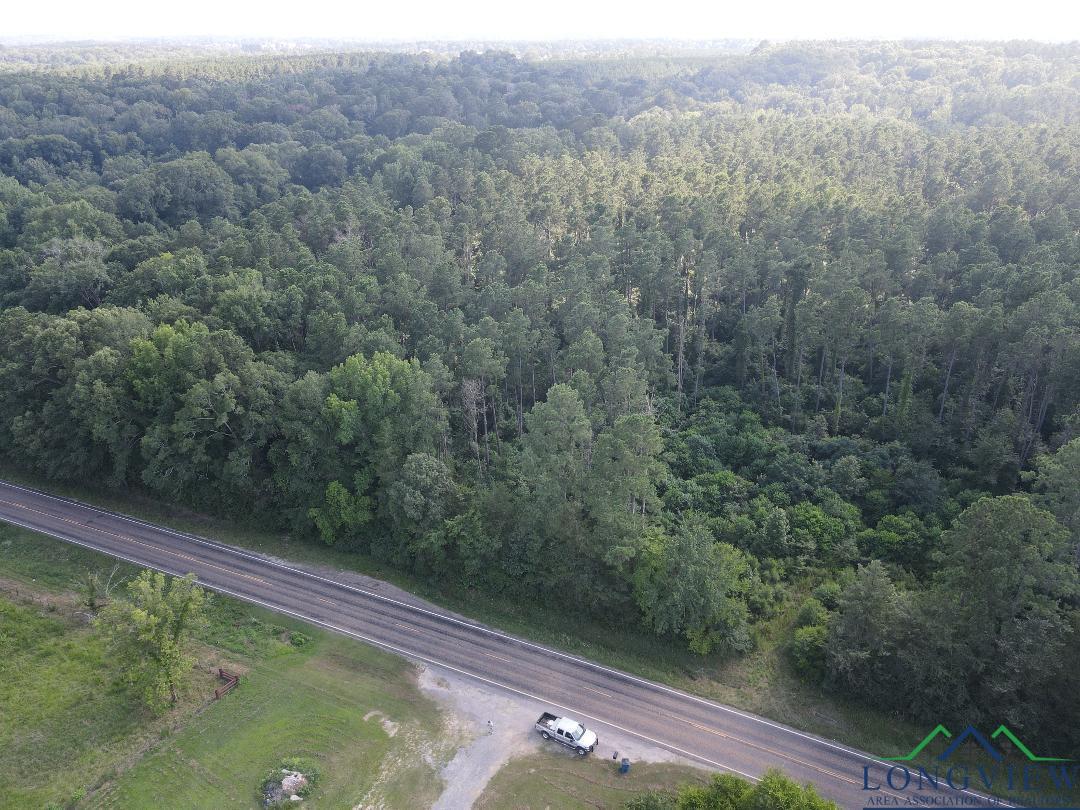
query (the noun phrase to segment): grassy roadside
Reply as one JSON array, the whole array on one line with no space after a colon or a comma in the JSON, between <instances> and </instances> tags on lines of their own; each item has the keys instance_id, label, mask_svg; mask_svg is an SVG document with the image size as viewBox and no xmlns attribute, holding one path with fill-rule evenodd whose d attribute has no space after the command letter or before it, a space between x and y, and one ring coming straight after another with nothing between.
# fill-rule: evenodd
<instances>
[{"instance_id":1,"label":"grassy roadside","mask_svg":"<svg viewBox=\"0 0 1080 810\"><path fill-rule=\"evenodd\" d=\"M596 757L578 758L556 751L544 750L534 756L512 760L499 771L473 806L473 810L545 810L552 808L571 810L619 810L629 798L647 791L673 791L683 784L705 784L709 776L699 769L667 763L635 763L628 774L621 775L612 761Z\"/></svg>"},{"instance_id":2,"label":"grassy roadside","mask_svg":"<svg viewBox=\"0 0 1080 810\"><path fill-rule=\"evenodd\" d=\"M162 716L149 716L116 680L115 671L70 586L84 570L111 572L114 562L104 556L0 523L0 768L5 786L0 793L0 808L123 807L257 807L262 780L286 758L299 757L315 761L321 776L305 806L326 807L376 806L408 808L430 804L442 789L437 770L455 748L444 736L442 716L434 703L419 692L408 663L362 644L224 597L213 599L209 625L199 636L198 665L182 693L180 704ZM242 674L241 686L220 701L210 700L217 681L210 670L222 665ZM118 576L130 576L137 569L121 565Z\"/></svg>"},{"instance_id":3,"label":"grassy roadside","mask_svg":"<svg viewBox=\"0 0 1080 810\"><path fill-rule=\"evenodd\" d=\"M298 540L275 530L199 513L162 502L137 492L122 493L48 481L0 464L0 477L175 528L296 561L361 572L393 583L445 607L511 633L604 663L882 756L908 750L926 731L861 704L845 702L799 679L788 662L784 647L798 605L794 602L758 629L758 644L754 652L736 659L694 656L681 645L639 633L621 623L585 622L534 603L441 589L427 581L400 573L364 556Z\"/></svg>"}]
</instances>

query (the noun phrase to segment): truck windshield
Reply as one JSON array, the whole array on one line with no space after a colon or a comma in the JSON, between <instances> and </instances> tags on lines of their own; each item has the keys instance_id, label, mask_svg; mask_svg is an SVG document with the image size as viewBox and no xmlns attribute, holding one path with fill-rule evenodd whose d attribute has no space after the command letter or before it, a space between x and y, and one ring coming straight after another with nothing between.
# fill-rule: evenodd
<instances>
[{"instance_id":1,"label":"truck windshield","mask_svg":"<svg viewBox=\"0 0 1080 810\"><path fill-rule=\"evenodd\" d=\"M574 740L576 741L580 740L581 736L584 734L585 730L582 725L578 724L571 732Z\"/></svg>"}]
</instances>

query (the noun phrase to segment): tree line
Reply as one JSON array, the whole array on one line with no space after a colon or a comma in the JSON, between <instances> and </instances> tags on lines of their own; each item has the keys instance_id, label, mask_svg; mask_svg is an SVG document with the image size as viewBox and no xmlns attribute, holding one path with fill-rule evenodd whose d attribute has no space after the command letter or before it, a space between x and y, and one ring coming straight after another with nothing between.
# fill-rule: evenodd
<instances>
[{"instance_id":1,"label":"tree line","mask_svg":"<svg viewBox=\"0 0 1080 810\"><path fill-rule=\"evenodd\" d=\"M0 75L0 454L55 479L108 482L217 512L257 516L298 536L367 554L453 589L559 602L587 618L621 617L706 655L751 650L757 624L806 594L789 645L799 671L832 689L916 718L944 711L1000 717L1049 743L1076 746L1066 687L1077 652L1077 471L1080 466L1080 254L1074 49L1069 46L799 44L713 58L531 61L500 53L428 56L357 54L167 62Z\"/></svg>"}]
</instances>

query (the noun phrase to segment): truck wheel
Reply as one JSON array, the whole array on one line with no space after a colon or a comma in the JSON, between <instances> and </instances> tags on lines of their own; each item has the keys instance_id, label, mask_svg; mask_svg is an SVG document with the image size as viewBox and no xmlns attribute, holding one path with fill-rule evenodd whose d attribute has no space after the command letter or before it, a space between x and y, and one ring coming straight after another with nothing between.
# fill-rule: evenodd
<instances>
[{"instance_id":1,"label":"truck wheel","mask_svg":"<svg viewBox=\"0 0 1080 810\"><path fill-rule=\"evenodd\" d=\"M545 740L550 740L550 735L548 732L544 731L543 733L542 731L542 738Z\"/></svg>"},{"instance_id":2,"label":"truck wheel","mask_svg":"<svg viewBox=\"0 0 1080 810\"><path fill-rule=\"evenodd\" d=\"M583 757L587 755L588 751L587 749L583 748L577 748L576 752L579 756Z\"/></svg>"}]
</instances>

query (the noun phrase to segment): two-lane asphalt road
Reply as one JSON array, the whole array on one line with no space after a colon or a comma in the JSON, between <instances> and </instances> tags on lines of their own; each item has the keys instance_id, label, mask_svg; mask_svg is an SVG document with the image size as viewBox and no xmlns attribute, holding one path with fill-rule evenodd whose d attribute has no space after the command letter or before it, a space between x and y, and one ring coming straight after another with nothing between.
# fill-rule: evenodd
<instances>
[{"instance_id":1,"label":"two-lane asphalt road","mask_svg":"<svg viewBox=\"0 0 1080 810\"><path fill-rule=\"evenodd\" d=\"M178 576L193 572L205 587L309 621L435 667L442 667L536 700L536 711L551 710L577 718L598 732L603 756L604 729L618 729L713 768L756 779L769 767L779 767L796 780L815 783L821 793L846 808L867 806L872 795L863 790L863 767L874 759L843 746L752 715L470 623L431 606L412 604L243 550L0 481L0 520ZM886 766L875 764L879 777Z\"/></svg>"}]
</instances>

